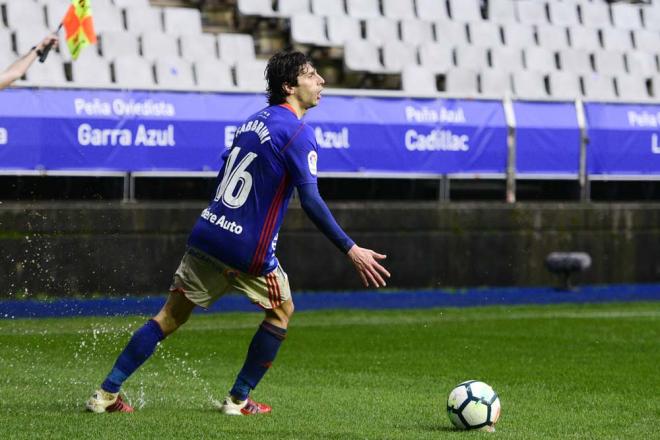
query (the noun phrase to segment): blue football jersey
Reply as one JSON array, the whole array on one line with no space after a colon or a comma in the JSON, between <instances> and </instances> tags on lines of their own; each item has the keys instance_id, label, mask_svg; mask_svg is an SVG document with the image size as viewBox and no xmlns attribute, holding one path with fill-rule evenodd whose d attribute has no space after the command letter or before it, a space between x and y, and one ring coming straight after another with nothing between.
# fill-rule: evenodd
<instances>
[{"instance_id":1,"label":"blue football jersey","mask_svg":"<svg viewBox=\"0 0 660 440\"><path fill-rule=\"evenodd\" d=\"M275 269L278 263L275 253L278 233L294 187L306 183L317 183L317 146L313 130L298 118L288 105L277 105L268 107L249 117L236 131L232 147L223 154L224 163L218 175L218 184L214 198L198 219L189 237L188 245L198 249L241 271L256 275L264 275Z\"/></svg>"}]
</instances>

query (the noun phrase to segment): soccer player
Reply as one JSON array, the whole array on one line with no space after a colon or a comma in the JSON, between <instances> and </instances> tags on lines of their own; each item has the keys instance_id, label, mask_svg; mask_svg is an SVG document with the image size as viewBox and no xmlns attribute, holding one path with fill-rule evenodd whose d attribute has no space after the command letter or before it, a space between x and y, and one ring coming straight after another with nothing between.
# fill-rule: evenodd
<instances>
[{"instance_id":1,"label":"soccer player","mask_svg":"<svg viewBox=\"0 0 660 440\"><path fill-rule=\"evenodd\" d=\"M24 75L32 64L42 53L46 46L51 45L57 46L58 38L54 33L46 37L36 46L32 47L28 53L21 57L13 63L4 71L0 75L0 90L5 88Z\"/></svg>"},{"instance_id":2,"label":"soccer player","mask_svg":"<svg viewBox=\"0 0 660 440\"><path fill-rule=\"evenodd\" d=\"M298 190L302 208L321 231L351 261L365 286L384 287L389 273L380 263L386 256L356 245L338 225L319 194L317 186L317 146L313 130L301 119L306 112L320 102L324 81L309 59L301 52L283 51L274 55L267 64L266 73L269 106L252 115L237 129L232 147L224 153L216 192L208 207L202 211L189 237L187 249L174 276L168 299L158 314L136 331L100 387L86 403L87 409L94 412L133 412L132 408L119 395L120 388L126 379L152 355L158 343L185 323L196 306L207 308L230 289L240 291L265 311L265 318L250 343L244 364L227 396L219 408L222 413L230 415L248 415L271 412L271 406L251 400L250 394L267 372L287 334L287 330L294 308L287 276L275 255L278 232L294 188Z\"/></svg>"}]
</instances>

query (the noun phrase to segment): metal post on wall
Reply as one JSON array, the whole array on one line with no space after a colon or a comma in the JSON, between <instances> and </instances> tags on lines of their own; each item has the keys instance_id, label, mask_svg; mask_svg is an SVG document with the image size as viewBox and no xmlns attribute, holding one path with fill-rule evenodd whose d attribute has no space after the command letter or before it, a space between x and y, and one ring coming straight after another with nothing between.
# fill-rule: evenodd
<instances>
[{"instance_id":1,"label":"metal post on wall","mask_svg":"<svg viewBox=\"0 0 660 440\"><path fill-rule=\"evenodd\" d=\"M507 203L516 203L516 122L513 104L511 97L507 94L503 101L504 112L508 130L507 135L507 152L506 185L506 199Z\"/></svg>"},{"instance_id":2,"label":"metal post on wall","mask_svg":"<svg viewBox=\"0 0 660 440\"><path fill-rule=\"evenodd\" d=\"M124 174L123 183L123 196L122 203L128 203L135 202L135 179L132 173L128 173Z\"/></svg>"},{"instance_id":3,"label":"metal post on wall","mask_svg":"<svg viewBox=\"0 0 660 440\"><path fill-rule=\"evenodd\" d=\"M438 184L438 202L443 203L450 201L450 181L449 177L444 173L440 178Z\"/></svg>"},{"instance_id":4,"label":"metal post on wall","mask_svg":"<svg viewBox=\"0 0 660 440\"><path fill-rule=\"evenodd\" d=\"M578 177L580 193L580 202L588 202L590 199L590 185L587 168L587 149L589 141L586 124L586 120L583 102L579 97L575 102L577 121L580 132L580 143L579 164Z\"/></svg>"}]
</instances>

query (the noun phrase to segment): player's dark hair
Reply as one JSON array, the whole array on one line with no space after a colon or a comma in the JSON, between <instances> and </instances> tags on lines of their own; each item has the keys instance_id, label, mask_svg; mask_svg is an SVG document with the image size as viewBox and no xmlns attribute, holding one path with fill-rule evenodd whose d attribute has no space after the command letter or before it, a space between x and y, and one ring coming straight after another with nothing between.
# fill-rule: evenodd
<instances>
[{"instance_id":1,"label":"player's dark hair","mask_svg":"<svg viewBox=\"0 0 660 440\"><path fill-rule=\"evenodd\" d=\"M284 103L286 100L287 94L284 88L285 85L294 86L298 86L297 79L298 75L302 73L306 65L311 63L310 57L298 51L285 50L275 53L269 60L266 69L265 74L267 82L267 96L269 105L276 105Z\"/></svg>"}]
</instances>

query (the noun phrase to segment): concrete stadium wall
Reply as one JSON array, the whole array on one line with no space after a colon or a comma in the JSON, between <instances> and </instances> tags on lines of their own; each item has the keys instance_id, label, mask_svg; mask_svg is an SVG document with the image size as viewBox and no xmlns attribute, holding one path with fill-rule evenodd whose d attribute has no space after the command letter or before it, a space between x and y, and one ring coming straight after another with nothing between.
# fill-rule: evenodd
<instances>
[{"instance_id":1,"label":"concrete stadium wall","mask_svg":"<svg viewBox=\"0 0 660 440\"><path fill-rule=\"evenodd\" d=\"M372 203L348 204L330 204L336 218L358 244L388 254L386 265L393 275L388 288L435 288L481 286L520 286L557 284L555 279L544 268L544 257L552 251L586 251L593 257L592 269L576 279L583 284L659 282L660 278L660 204L494 204ZM0 297L17 297L44 294L62 296L73 294L155 294L165 292L184 249L187 235L197 216L205 206L201 203L140 203L136 204L104 203L54 203L22 204L0 203ZM359 280L347 259L315 229L298 206L292 202L278 241L278 257L288 273L293 290L335 290L360 288Z\"/></svg>"}]
</instances>

